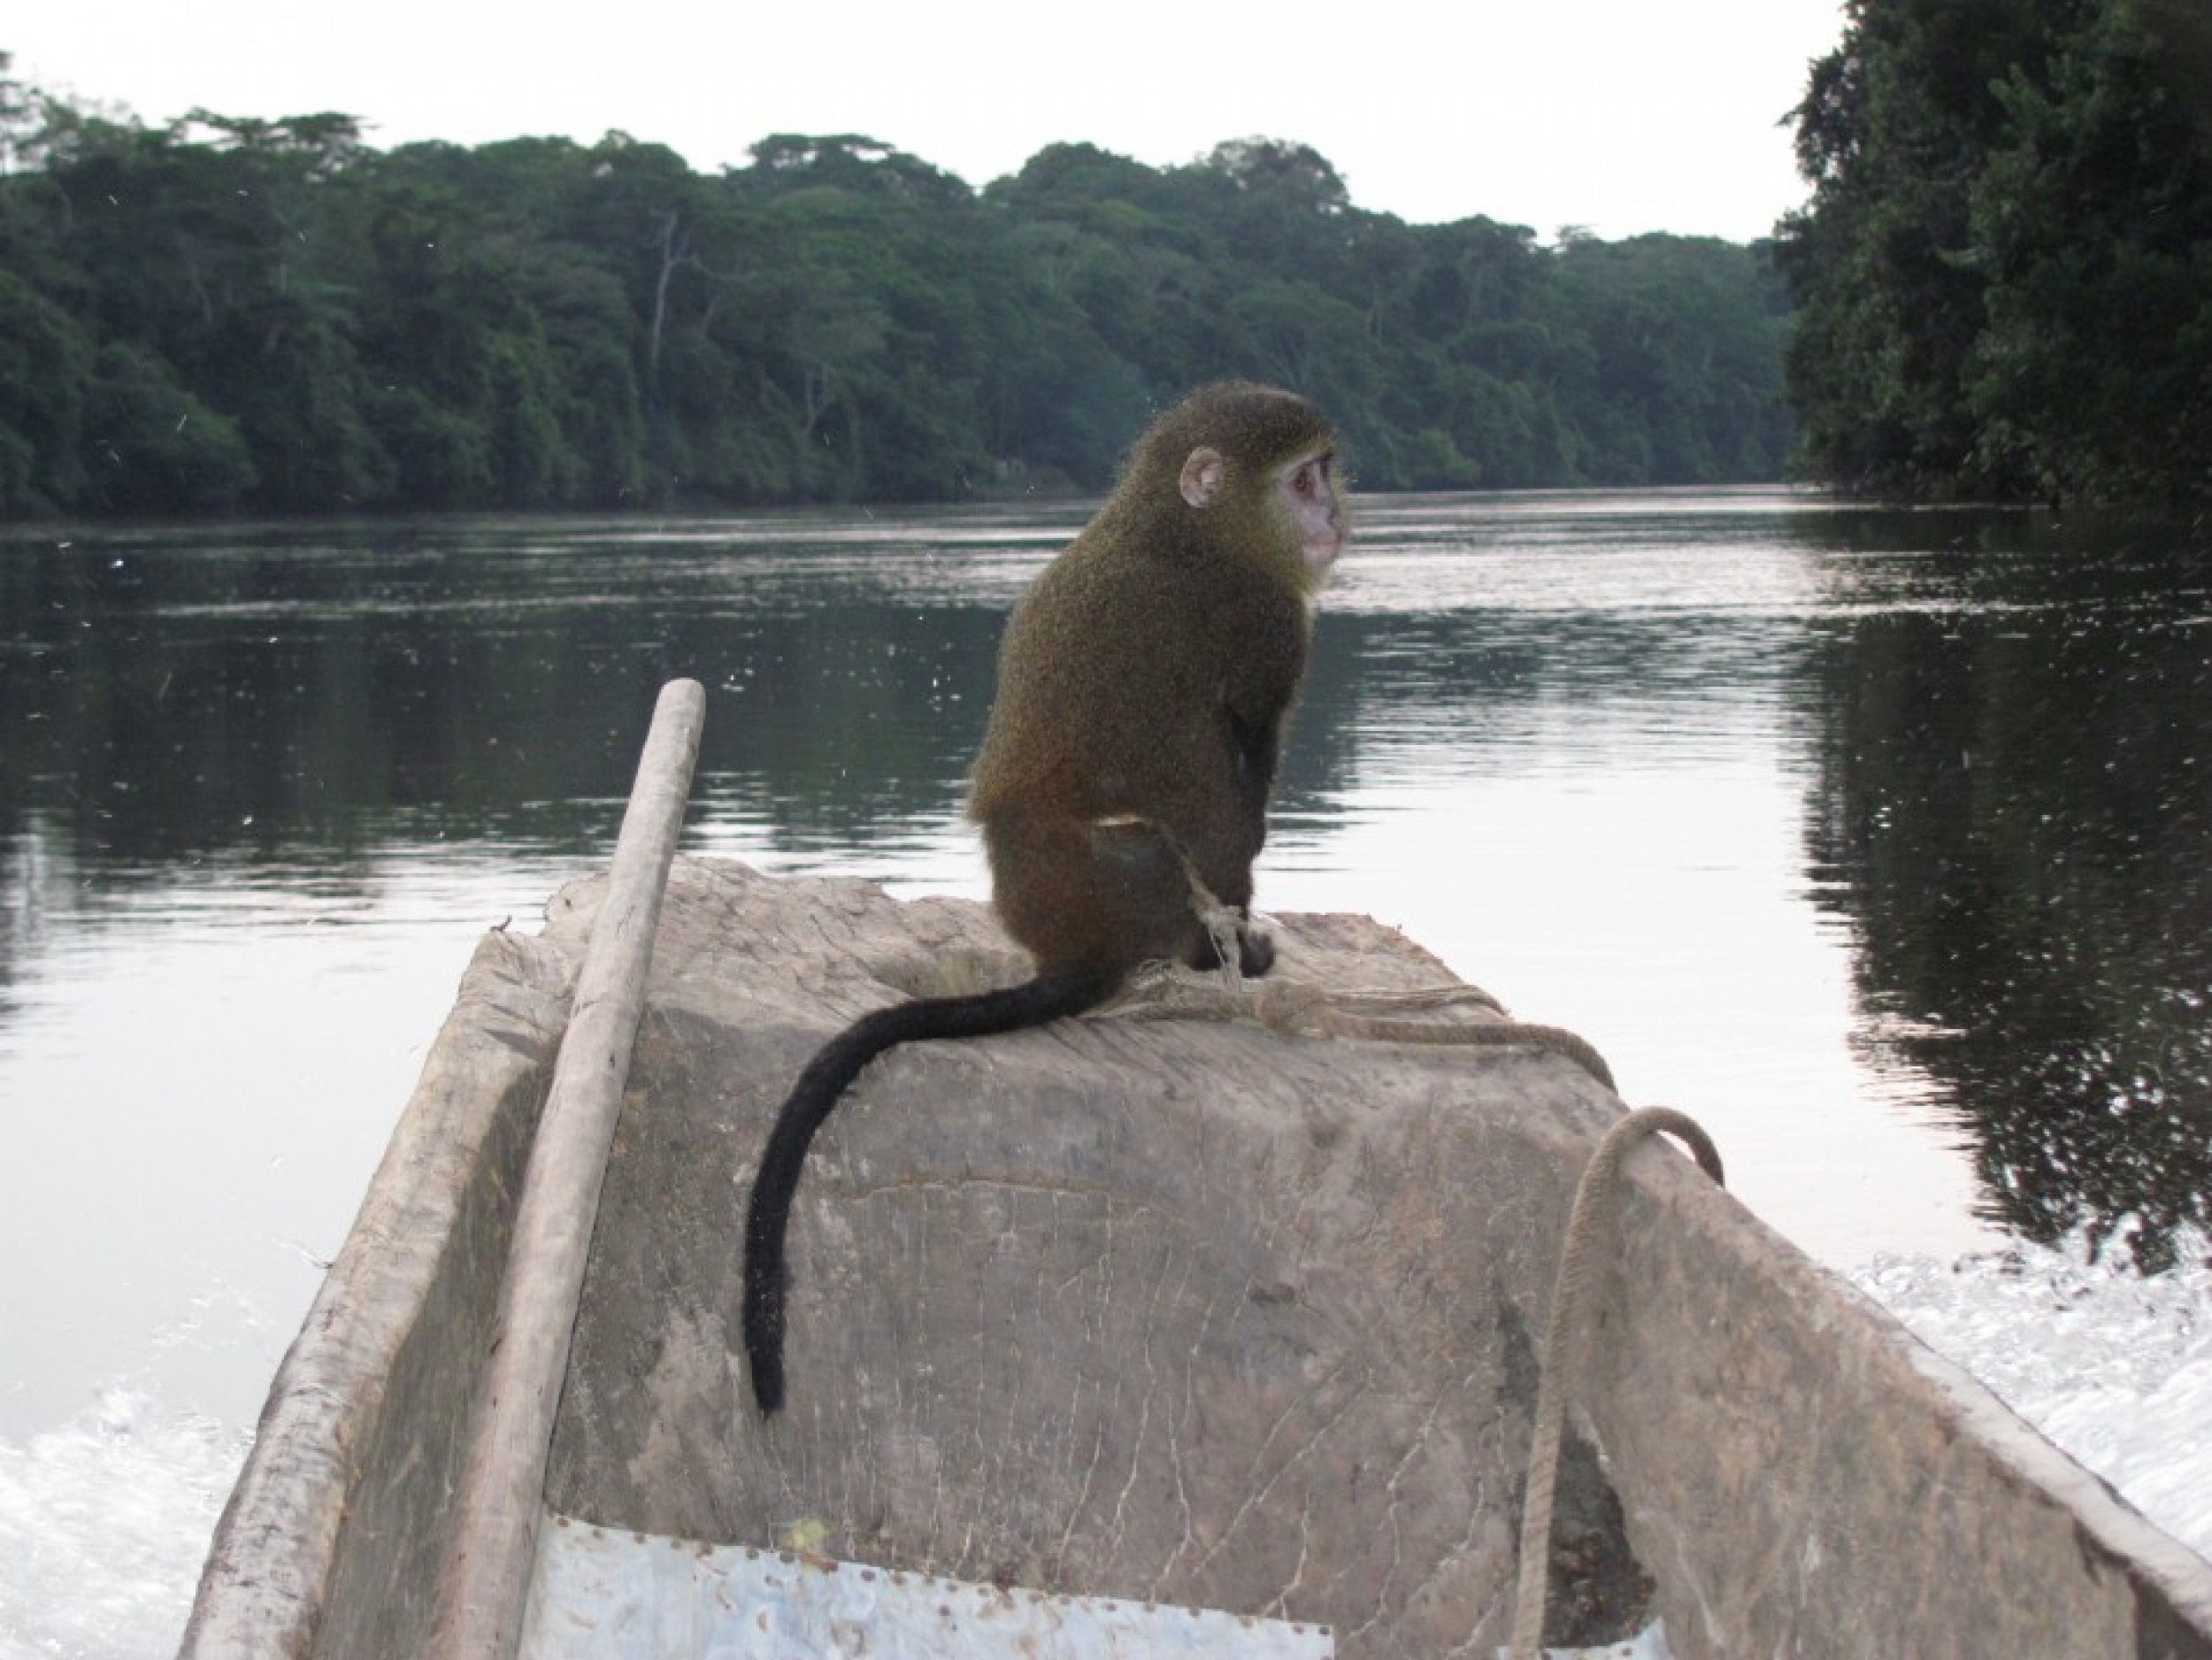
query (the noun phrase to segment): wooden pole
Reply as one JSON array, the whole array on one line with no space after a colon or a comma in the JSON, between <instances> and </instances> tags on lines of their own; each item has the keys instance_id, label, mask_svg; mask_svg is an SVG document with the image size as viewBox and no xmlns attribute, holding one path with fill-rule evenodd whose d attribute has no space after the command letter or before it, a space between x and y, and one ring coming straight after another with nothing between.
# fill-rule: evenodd
<instances>
[{"instance_id":1,"label":"wooden pole","mask_svg":"<svg viewBox=\"0 0 2212 1660\"><path fill-rule=\"evenodd\" d=\"M451 1541L438 1586L430 1645L434 1660L514 1660L534 1562L544 1473L606 1164L625 1088L666 879L683 818L704 710L704 691L695 680L674 680L662 690L619 834L603 904L593 928L525 1180L488 1357L472 1412L470 1445L449 1522Z\"/></svg>"}]
</instances>

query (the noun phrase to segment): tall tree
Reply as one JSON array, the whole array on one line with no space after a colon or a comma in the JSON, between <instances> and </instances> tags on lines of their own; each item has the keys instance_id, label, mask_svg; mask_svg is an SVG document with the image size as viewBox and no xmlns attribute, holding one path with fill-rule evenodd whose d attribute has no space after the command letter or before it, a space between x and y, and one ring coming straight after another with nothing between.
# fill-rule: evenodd
<instances>
[{"instance_id":1,"label":"tall tree","mask_svg":"<svg viewBox=\"0 0 2212 1660\"><path fill-rule=\"evenodd\" d=\"M2206 399L2212 395L2212 288L2203 251L2212 230L2212 125L2196 119L2202 90L2185 91L2173 68L2202 45L2200 18L2165 0L1847 0L1843 42L1814 66L1796 118L1798 157L1813 200L1781 227L1781 258L1799 306L1787 367L1806 472L1849 489L1900 496L2016 498L2078 490L2104 496L2203 496Z\"/></svg>"}]
</instances>

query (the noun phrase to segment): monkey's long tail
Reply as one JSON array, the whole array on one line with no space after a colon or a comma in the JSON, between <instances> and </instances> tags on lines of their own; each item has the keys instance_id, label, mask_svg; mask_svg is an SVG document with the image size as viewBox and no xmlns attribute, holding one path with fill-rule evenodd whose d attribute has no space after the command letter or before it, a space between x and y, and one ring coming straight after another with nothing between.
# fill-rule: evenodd
<instances>
[{"instance_id":1,"label":"monkey's long tail","mask_svg":"<svg viewBox=\"0 0 2212 1660\"><path fill-rule=\"evenodd\" d=\"M745 1229L741 1325L754 1395L764 1418L780 1410L786 1395L782 1356L787 1283L785 1240L790 1210L810 1141L846 1088L873 1058L892 1047L912 1041L987 1036L1019 1030L1082 1012L1102 1002L1118 982L1118 976L1080 969L1036 977L1018 987L968 995L910 1001L866 1014L818 1050L801 1073L777 1115L751 1191Z\"/></svg>"}]
</instances>

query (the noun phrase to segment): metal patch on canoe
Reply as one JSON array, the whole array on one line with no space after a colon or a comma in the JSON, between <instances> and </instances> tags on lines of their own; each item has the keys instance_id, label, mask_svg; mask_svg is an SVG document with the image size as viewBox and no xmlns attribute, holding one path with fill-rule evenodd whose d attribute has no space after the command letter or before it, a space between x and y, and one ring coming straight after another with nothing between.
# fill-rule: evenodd
<instances>
[{"instance_id":1,"label":"metal patch on canoe","mask_svg":"<svg viewBox=\"0 0 2212 1660\"><path fill-rule=\"evenodd\" d=\"M737 1660L748 1656L868 1656L870 1660L933 1660L954 1653L972 1660L1149 1660L1153 1656L1206 1656L1209 1660L1330 1660L1335 1651L1328 1627L1106 1598L1071 1597L957 1581L835 1561L615 1532L549 1515L545 1518L520 1651L526 1660Z\"/></svg>"}]
</instances>

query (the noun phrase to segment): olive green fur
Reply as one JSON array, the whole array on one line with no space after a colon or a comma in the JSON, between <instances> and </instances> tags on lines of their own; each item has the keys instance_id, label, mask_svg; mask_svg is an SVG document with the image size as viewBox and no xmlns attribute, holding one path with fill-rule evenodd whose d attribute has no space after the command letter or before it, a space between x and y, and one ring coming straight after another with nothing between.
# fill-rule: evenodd
<instances>
[{"instance_id":1,"label":"olive green fur","mask_svg":"<svg viewBox=\"0 0 2212 1660\"><path fill-rule=\"evenodd\" d=\"M974 772L970 813L983 829L1001 919L1047 972L1080 964L1119 975L1149 959L1210 963L1214 955L1193 903L1192 875L1225 905L1248 908L1283 726L1303 675L1311 627L1306 569L1296 535L1267 497L1273 472L1287 461L1333 443L1328 423L1305 400L1273 388L1232 381L1202 388L1159 418L1134 446L1114 496L1017 604L1001 650L998 690ZM1192 507L1179 488L1187 460L1205 449L1223 457L1226 487L1213 505Z\"/></svg>"}]
</instances>

